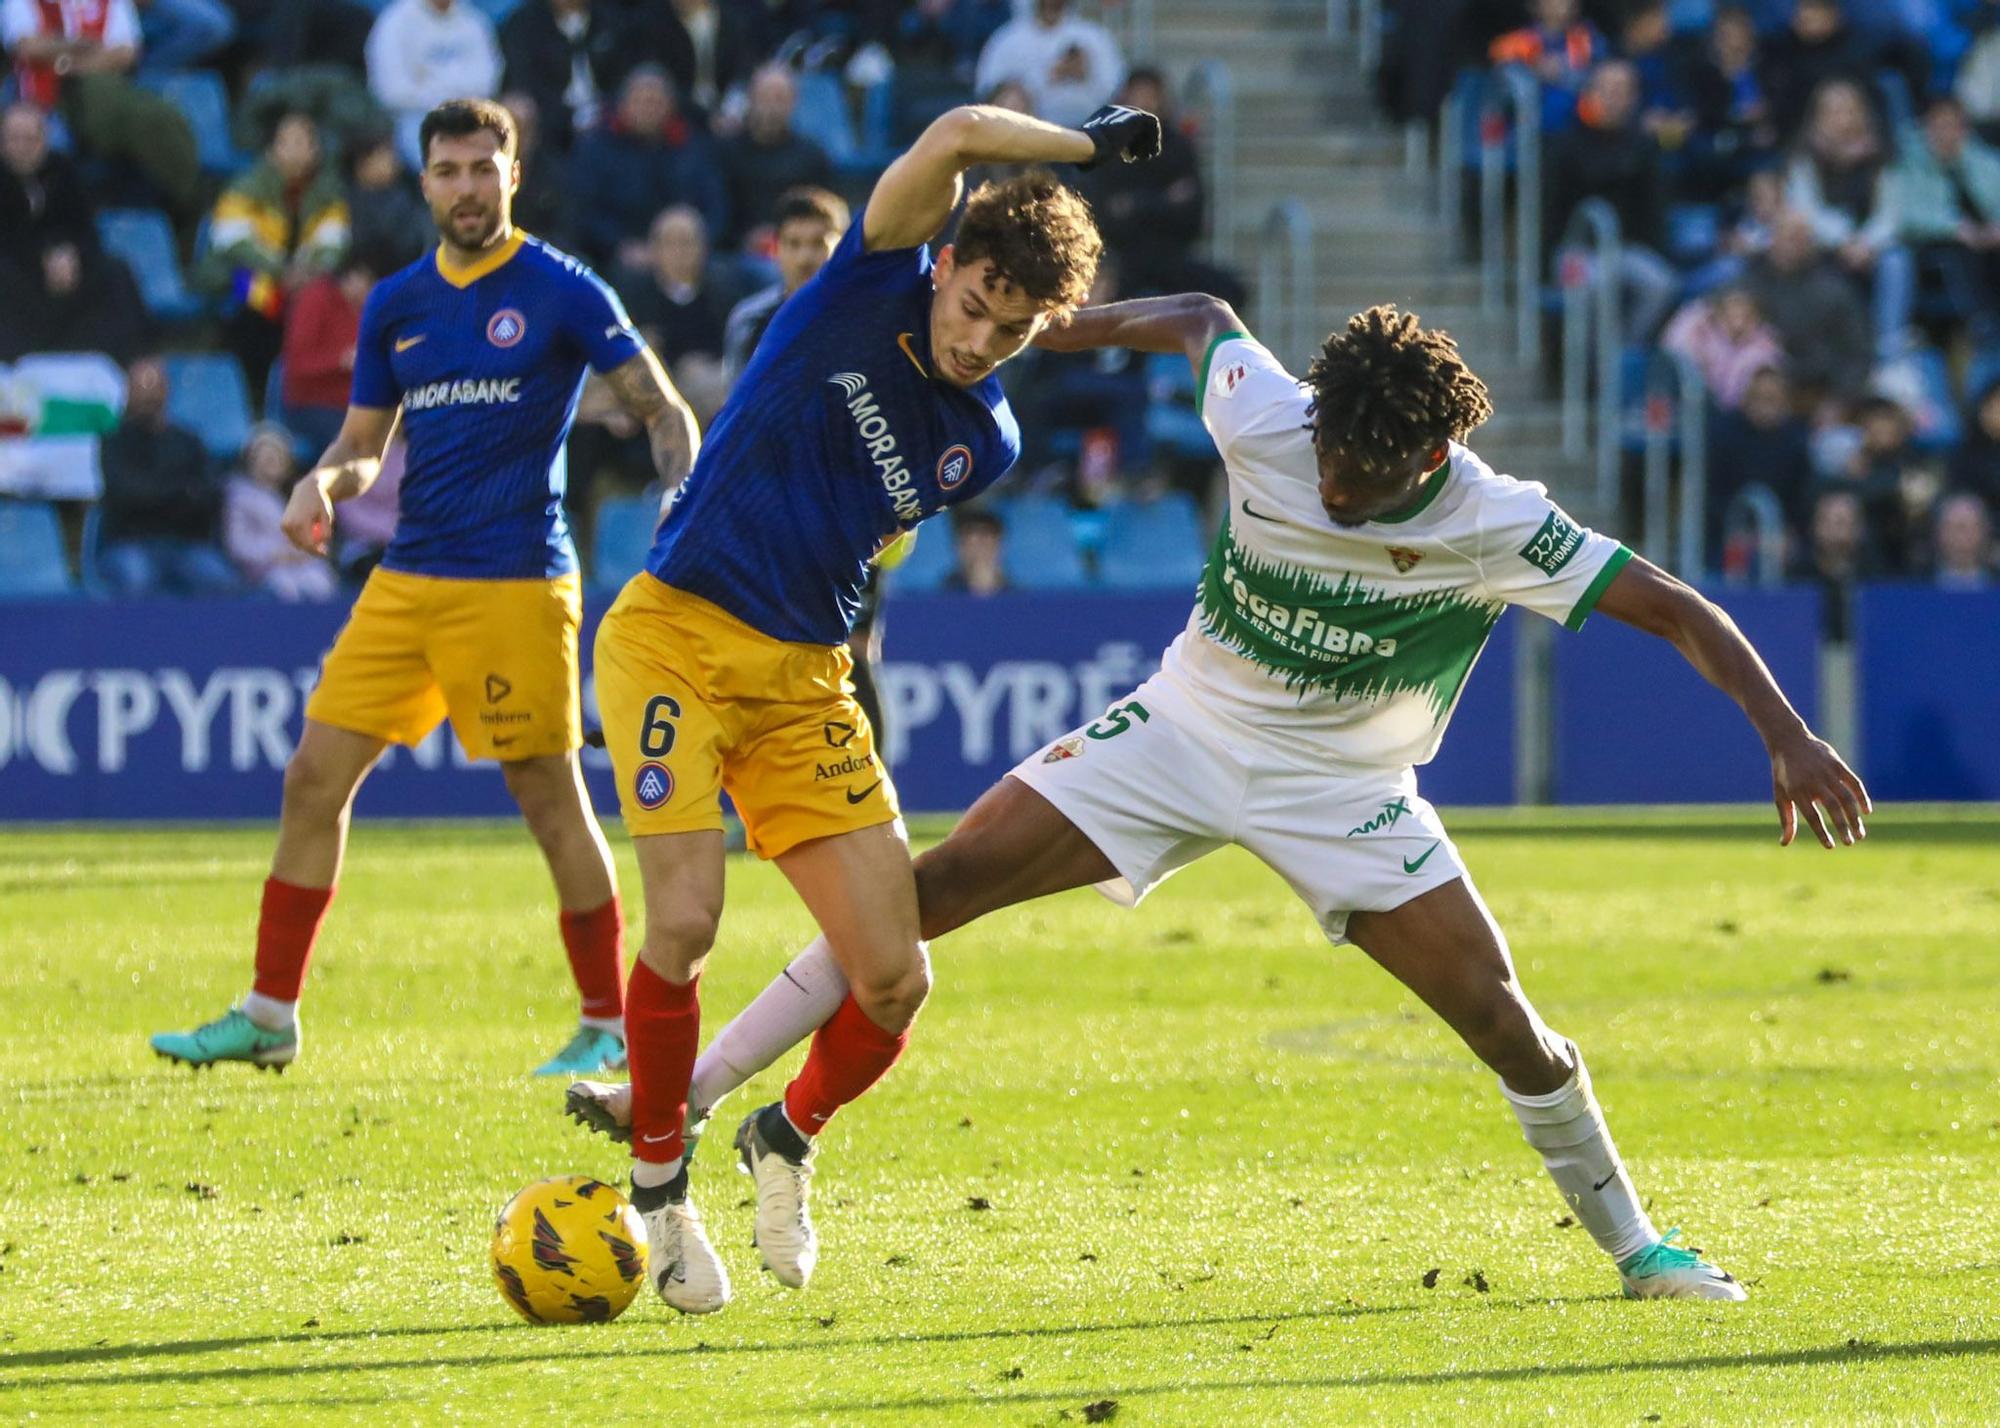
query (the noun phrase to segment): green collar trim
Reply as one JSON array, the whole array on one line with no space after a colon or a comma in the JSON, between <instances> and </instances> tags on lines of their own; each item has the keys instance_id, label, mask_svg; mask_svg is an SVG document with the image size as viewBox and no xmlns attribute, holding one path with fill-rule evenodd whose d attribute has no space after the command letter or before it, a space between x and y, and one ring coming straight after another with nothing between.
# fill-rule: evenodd
<instances>
[{"instance_id":1,"label":"green collar trim","mask_svg":"<svg viewBox=\"0 0 2000 1428\"><path fill-rule=\"evenodd\" d=\"M1431 505L1449 482L1451 461L1448 451L1445 459L1424 476L1424 484L1415 500L1409 505L1395 512L1373 518L1375 524L1397 524L1406 522L1420 514Z\"/></svg>"}]
</instances>

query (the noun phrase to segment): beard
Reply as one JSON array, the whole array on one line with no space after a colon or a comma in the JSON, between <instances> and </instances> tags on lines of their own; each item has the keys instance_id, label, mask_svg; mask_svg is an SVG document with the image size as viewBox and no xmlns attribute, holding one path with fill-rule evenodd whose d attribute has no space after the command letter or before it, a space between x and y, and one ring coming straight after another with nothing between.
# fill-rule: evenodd
<instances>
[{"instance_id":1,"label":"beard","mask_svg":"<svg viewBox=\"0 0 2000 1428\"><path fill-rule=\"evenodd\" d=\"M490 245L497 234L500 224L500 211L496 208L479 211L476 215L449 211L440 219L433 217L441 237L451 245L470 250L476 250ZM461 218L472 221L463 224Z\"/></svg>"}]
</instances>

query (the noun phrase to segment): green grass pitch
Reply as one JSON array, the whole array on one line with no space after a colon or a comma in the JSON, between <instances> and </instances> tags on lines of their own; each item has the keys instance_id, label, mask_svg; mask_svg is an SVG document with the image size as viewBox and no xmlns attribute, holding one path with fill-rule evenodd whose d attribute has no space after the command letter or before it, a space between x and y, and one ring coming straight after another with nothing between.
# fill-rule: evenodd
<instances>
[{"instance_id":1,"label":"green grass pitch","mask_svg":"<svg viewBox=\"0 0 2000 1428\"><path fill-rule=\"evenodd\" d=\"M1887 809L1862 850L1778 849L1768 810L1461 815L1453 823L1543 1013L1585 1048L1614 1132L1659 1225L1676 1225L1751 1287L1747 1306L1631 1302L1557 1200L1491 1083L1453 1039L1358 952L1329 950L1276 879L1236 852L1197 865L1131 915L1082 892L997 916L936 945L937 990L904 1063L829 1135L818 1187L821 1270L802 1296L756 1273L745 1188L719 1135L696 1165L696 1192L739 1288L724 1314L681 1320L649 1294L613 1325L533 1329L501 1303L486 1268L492 1214L517 1186L548 1173L620 1174L622 1157L559 1117L561 1087L523 1074L565 1037L574 1014L545 876L517 827L361 825L307 993L304 1059L282 1078L232 1066L198 1076L154 1060L143 1035L207 1018L242 989L268 829L7 830L0 853L0 1421L209 1421L837 1423L1789 1423L2000 1422L2000 814ZM810 928L775 869L737 858L703 1000L713 1029L774 973ZM731 1103L738 1113L773 1095L796 1057Z\"/></svg>"}]
</instances>

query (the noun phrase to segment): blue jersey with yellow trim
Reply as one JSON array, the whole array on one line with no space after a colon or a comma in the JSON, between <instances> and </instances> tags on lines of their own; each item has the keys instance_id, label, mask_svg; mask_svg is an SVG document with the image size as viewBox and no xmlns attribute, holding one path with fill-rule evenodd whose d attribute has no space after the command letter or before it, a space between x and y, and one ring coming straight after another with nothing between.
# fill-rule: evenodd
<instances>
[{"instance_id":1,"label":"blue jersey with yellow trim","mask_svg":"<svg viewBox=\"0 0 2000 1428\"><path fill-rule=\"evenodd\" d=\"M403 408L402 430L408 449L397 528L381 563L388 569L433 576L486 579L551 578L577 568L563 506L567 478L565 448L587 364L602 373L635 357L644 347L615 294L579 260L518 231L492 253L467 268L446 268L440 251L378 283L363 308L356 354L351 403L362 408Z\"/></svg>"},{"instance_id":2,"label":"blue jersey with yellow trim","mask_svg":"<svg viewBox=\"0 0 2000 1428\"><path fill-rule=\"evenodd\" d=\"M845 642L858 609L870 561L885 540L943 507L970 499L1005 474L1020 453L1019 429L995 376L966 389L929 376L930 255L925 247L867 252L857 220L822 269L778 309L736 387L708 430L693 470L675 497L647 563L659 580L710 601L775 640L831 645Z\"/></svg>"}]
</instances>

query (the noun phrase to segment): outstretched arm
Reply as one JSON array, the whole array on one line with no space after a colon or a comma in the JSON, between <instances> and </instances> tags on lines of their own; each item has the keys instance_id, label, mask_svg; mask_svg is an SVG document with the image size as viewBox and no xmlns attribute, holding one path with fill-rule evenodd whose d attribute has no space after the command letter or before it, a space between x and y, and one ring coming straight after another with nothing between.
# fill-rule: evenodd
<instances>
[{"instance_id":1,"label":"outstretched arm","mask_svg":"<svg viewBox=\"0 0 2000 1428\"><path fill-rule=\"evenodd\" d=\"M1773 793L1780 819L1782 845L1791 844L1800 814L1826 848L1835 847L1835 833L1850 846L1867 835L1862 816L1874 810L1862 782L1829 744L1815 736L1785 698L1760 656L1724 610L1646 560L1634 557L1612 581L1595 608L1601 612L1672 643L1698 672L1737 702L1764 741L1772 763Z\"/></svg>"},{"instance_id":2,"label":"outstretched arm","mask_svg":"<svg viewBox=\"0 0 2000 1428\"><path fill-rule=\"evenodd\" d=\"M655 467L663 485L661 512L665 512L667 501L691 470L701 442L696 418L649 347L603 376L623 411L646 429Z\"/></svg>"},{"instance_id":3,"label":"outstretched arm","mask_svg":"<svg viewBox=\"0 0 2000 1428\"><path fill-rule=\"evenodd\" d=\"M1191 293L1131 300L1077 309L1061 321L1050 323L1035 339L1034 346L1065 352L1108 347L1123 347L1151 353L1183 352L1197 369L1215 338L1230 332L1247 333L1247 328L1228 303L1205 294Z\"/></svg>"},{"instance_id":4,"label":"outstretched arm","mask_svg":"<svg viewBox=\"0 0 2000 1428\"><path fill-rule=\"evenodd\" d=\"M1088 167L1112 157L1130 160L1157 156L1160 145L1159 120L1151 114L1114 105L1100 110L1080 129L1068 129L999 107L975 105L954 108L931 123L913 146L887 167L870 197L863 216L863 242L869 252L913 247L930 239L940 230L958 202L963 171L985 163L1070 163Z\"/></svg>"}]
</instances>

